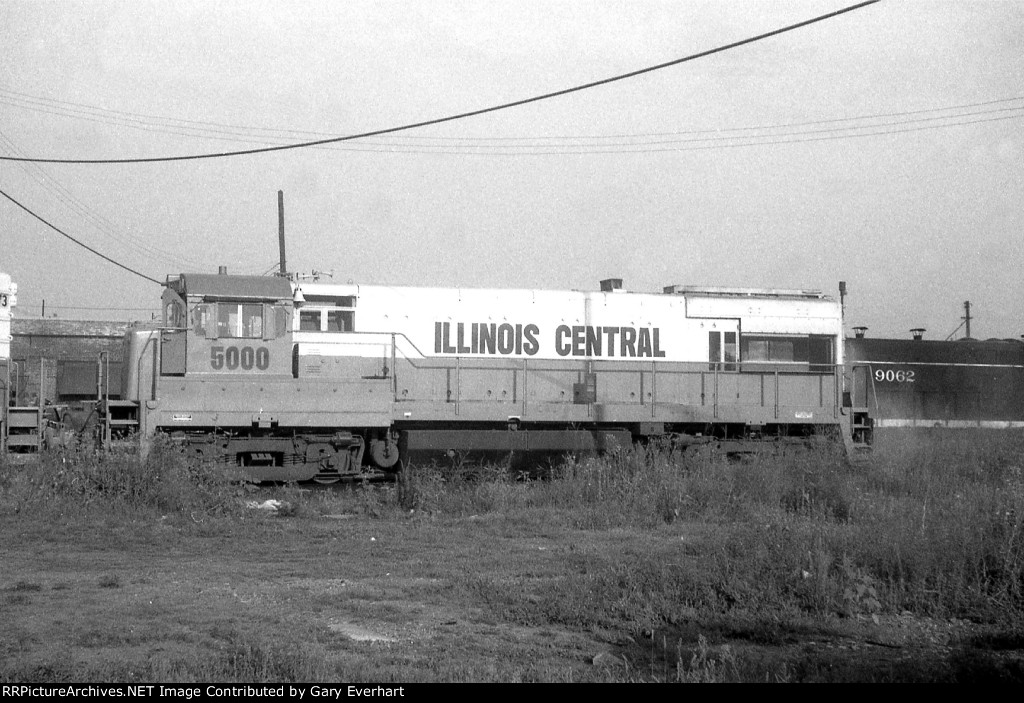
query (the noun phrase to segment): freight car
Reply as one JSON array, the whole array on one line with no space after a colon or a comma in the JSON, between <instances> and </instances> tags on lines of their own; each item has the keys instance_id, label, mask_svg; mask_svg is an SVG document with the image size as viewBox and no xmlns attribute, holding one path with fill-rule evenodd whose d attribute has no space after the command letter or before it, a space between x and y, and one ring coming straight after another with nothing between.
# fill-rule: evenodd
<instances>
[{"instance_id":1,"label":"freight car","mask_svg":"<svg viewBox=\"0 0 1024 703\"><path fill-rule=\"evenodd\" d=\"M924 340L919 333L917 339L874 339L860 336L846 340L846 355L849 366L849 389L854 403L868 408L881 435L897 437L915 428L970 429L1024 429L1024 342L1012 339L938 341Z\"/></svg>"},{"instance_id":2,"label":"freight car","mask_svg":"<svg viewBox=\"0 0 1024 703\"><path fill-rule=\"evenodd\" d=\"M870 423L864 410L843 405L843 339L841 305L819 291L668 287L660 294L626 293L617 279L602 282L602 291L497 290L340 285L266 277L184 274L169 278L163 296L163 325L132 327L126 335L121 400L104 400L100 408L108 434L136 430L143 439L166 432L206 460L241 467L255 480L331 480L397 469L403 461L602 451L647 438L669 436L681 445L711 443L726 451L743 451L769 440L802 442L812 436L828 436L854 451L869 441Z\"/></svg>"}]
</instances>

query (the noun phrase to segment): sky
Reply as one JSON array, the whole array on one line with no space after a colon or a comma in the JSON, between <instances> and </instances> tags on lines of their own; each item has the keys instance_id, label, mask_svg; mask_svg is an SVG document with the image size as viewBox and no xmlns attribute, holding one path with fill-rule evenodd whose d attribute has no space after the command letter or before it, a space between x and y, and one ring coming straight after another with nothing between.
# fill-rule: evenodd
<instances>
[{"instance_id":1,"label":"sky","mask_svg":"<svg viewBox=\"0 0 1024 703\"><path fill-rule=\"evenodd\" d=\"M927 339L944 339L960 326L964 301L971 301L972 336L1009 338L1024 335L1024 2L1020 1L887 0L810 26L647 74L522 106L398 133L303 149L202 160L129 164L42 164L0 161L0 189L65 233L151 279L184 272L270 273L278 263L278 190L284 193L288 270L296 273L331 272L336 283L596 290L601 279L621 277L627 290L658 292L668 284L818 289L837 296L839 280L847 282L846 324L868 326L868 336L909 337L910 328L925 327ZM356 134L478 110L653 66L787 26L855 3L735 0L730 2L351 0L345 2L5 0L0 6L0 155L73 159L149 158L230 151ZM79 247L4 198L0 198L0 268L19 284L18 317L40 315L96 319L147 319L159 306L160 287Z\"/></svg>"}]
</instances>

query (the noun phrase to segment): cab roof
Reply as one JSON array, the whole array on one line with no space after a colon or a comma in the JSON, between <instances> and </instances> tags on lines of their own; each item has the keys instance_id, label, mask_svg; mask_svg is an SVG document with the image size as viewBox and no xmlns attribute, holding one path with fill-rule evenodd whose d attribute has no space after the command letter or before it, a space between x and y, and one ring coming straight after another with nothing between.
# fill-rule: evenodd
<instances>
[{"instance_id":1,"label":"cab roof","mask_svg":"<svg viewBox=\"0 0 1024 703\"><path fill-rule=\"evenodd\" d=\"M177 278L169 277L166 286L183 296L225 300L256 300L265 301L291 299L292 295L291 285L287 279L279 277L208 274L186 274L182 273Z\"/></svg>"}]
</instances>

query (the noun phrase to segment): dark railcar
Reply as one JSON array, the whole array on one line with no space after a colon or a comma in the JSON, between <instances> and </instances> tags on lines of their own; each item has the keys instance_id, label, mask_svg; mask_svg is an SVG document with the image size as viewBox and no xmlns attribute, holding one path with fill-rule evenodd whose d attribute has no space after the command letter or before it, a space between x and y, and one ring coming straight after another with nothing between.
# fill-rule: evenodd
<instances>
[{"instance_id":1,"label":"dark railcar","mask_svg":"<svg viewBox=\"0 0 1024 703\"><path fill-rule=\"evenodd\" d=\"M1024 428L1024 343L1017 340L971 340L942 341L854 338L846 340L847 389L854 404L868 408L874 419L876 429L924 427L1003 429Z\"/></svg>"}]
</instances>

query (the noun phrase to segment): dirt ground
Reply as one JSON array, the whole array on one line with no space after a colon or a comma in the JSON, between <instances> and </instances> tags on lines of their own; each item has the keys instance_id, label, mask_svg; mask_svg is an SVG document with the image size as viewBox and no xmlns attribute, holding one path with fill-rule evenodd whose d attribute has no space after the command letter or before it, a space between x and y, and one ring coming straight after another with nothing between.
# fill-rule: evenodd
<instances>
[{"instance_id":1,"label":"dirt ground","mask_svg":"<svg viewBox=\"0 0 1024 703\"><path fill-rule=\"evenodd\" d=\"M795 620L766 617L706 618L696 613L664 627L608 626L560 621L545 623L517 611L514 603L537 604L558 581L579 570L638 552L668 554L683 568L700 568L678 546L700 534L697 527L678 524L653 532L511 529L499 521L471 518L451 522L412 515L397 521L348 514L284 519L256 512L242 520L198 522L187 517L140 524L113 518L101 524L41 524L8 516L0 521L4 537L0 594L0 680L69 681L201 680L205 677L328 679L355 681L664 681L668 680L867 681L1024 681L1024 643L1001 636L998 626L897 615L868 619ZM287 667L276 661L284 651L292 653Z\"/></svg>"}]
</instances>

